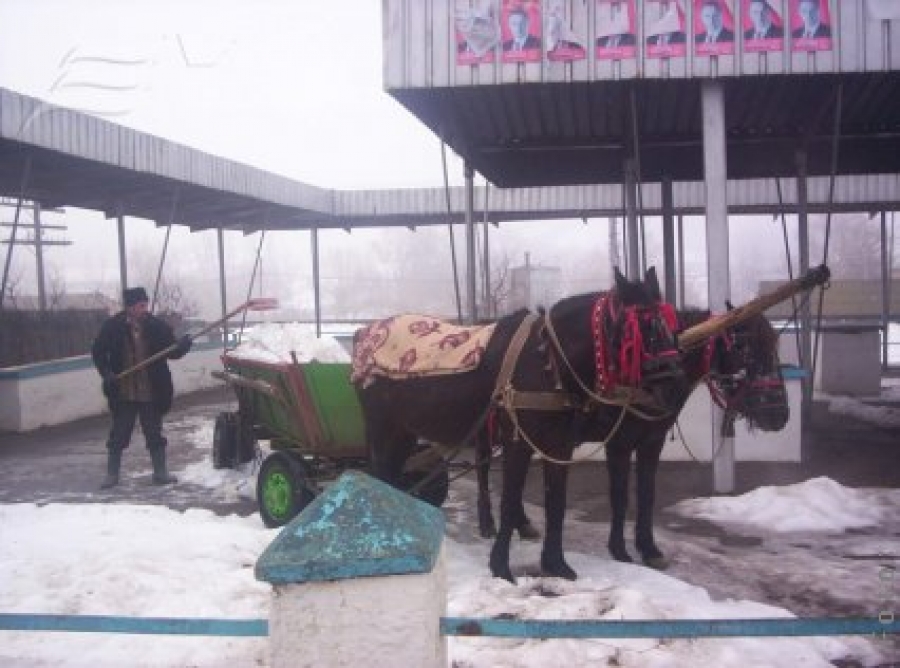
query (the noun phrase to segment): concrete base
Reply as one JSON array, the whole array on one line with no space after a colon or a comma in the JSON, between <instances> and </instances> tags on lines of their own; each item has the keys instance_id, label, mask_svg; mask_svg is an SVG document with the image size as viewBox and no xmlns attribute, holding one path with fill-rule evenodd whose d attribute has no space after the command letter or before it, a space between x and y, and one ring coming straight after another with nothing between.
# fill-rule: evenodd
<instances>
[{"instance_id":1,"label":"concrete base","mask_svg":"<svg viewBox=\"0 0 900 668\"><path fill-rule=\"evenodd\" d=\"M279 585L274 586L270 616L270 658L272 668L318 668L324 666L367 666L373 668L407 666L442 668L447 665L446 639L440 634L439 621L445 613L447 596L444 549L431 573Z\"/></svg>"}]
</instances>

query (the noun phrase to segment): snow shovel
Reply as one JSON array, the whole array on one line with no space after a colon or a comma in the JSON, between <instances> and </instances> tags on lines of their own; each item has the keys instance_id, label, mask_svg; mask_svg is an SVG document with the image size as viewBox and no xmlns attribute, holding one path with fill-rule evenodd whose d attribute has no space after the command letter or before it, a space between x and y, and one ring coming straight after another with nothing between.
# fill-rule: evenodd
<instances>
[{"instance_id":1,"label":"snow shovel","mask_svg":"<svg viewBox=\"0 0 900 668\"><path fill-rule=\"evenodd\" d=\"M193 341L197 338L207 333L245 310L256 311L272 310L278 308L278 300L274 298L254 298L242 304L221 318L207 325L197 332L188 336L189 340ZM146 367L171 353L178 347L179 343L177 342L145 359L139 363L115 375L114 381L120 380Z\"/></svg>"}]
</instances>

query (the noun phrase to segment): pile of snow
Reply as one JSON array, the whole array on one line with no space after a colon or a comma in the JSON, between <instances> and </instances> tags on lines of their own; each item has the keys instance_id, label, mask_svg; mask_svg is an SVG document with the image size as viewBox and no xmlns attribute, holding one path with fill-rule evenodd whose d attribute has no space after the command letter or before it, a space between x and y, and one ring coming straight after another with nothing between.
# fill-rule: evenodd
<instances>
[{"instance_id":1,"label":"pile of snow","mask_svg":"<svg viewBox=\"0 0 900 668\"><path fill-rule=\"evenodd\" d=\"M290 363L292 351L300 363L313 361L326 362L350 362L350 357L347 351L334 337L328 336L317 337L313 326L299 323L265 323L243 332L242 341L235 349L228 352L229 356L271 363Z\"/></svg>"},{"instance_id":2,"label":"pile of snow","mask_svg":"<svg viewBox=\"0 0 900 668\"><path fill-rule=\"evenodd\" d=\"M827 477L818 477L801 483L779 487L761 487L738 497L720 497L689 499L676 504L669 509L684 516L691 516L723 524L737 524L777 532L816 531L841 532L847 529L877 525L889 510L881 503L874 501L872 495L861 490L845 487ZM900 503L900 492L896 500Z\"/></svg>"}]
</instances>

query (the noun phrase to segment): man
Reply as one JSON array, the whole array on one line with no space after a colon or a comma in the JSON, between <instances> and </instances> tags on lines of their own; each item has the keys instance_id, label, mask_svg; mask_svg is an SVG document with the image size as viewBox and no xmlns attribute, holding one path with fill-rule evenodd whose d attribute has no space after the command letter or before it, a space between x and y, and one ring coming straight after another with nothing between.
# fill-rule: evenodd
<instances>
[{"instance_id":1,"label":"man","mask_svg":"<svg viewBox=\"0 0 900 668\"><path fill-rule=\"evenodd\" d=\"M514 8L509 13L507 17L507 24L512 38L503 43L503 51L521 51L537 49L541 49L541 40L537 37L529 33L529 17L527 12L521 8Z\"/></svg>"},{"instance_id":2,"label":"man","mask_svg":"<svg viewBox=\"0 0 900 668\"><path fill-rule=\"evenodd\" d=\"M697 43L712 43L733 42L734 36L732 32L724 27L722 9L718 0L705 0L702 5L700 15L705 31L697 35L695 39Z\"/></svg>"},{"instance_id":3,"label":"man","mask_svg":"<svg viewBox=\"0 0 900 668\"><path fill-rule=\"evenodd\" d=\"M139 419L153 467L152 484L162 485L178 481L168 473L166 462L166 440L162 434L162 418L172 405L173 386L166 359L180 359L191 349L191 338L185 334L177 343L170 325L149 313L147 293L142 287L125 289L123 296L124 309L104 322L92 346L93 362L103 380L102 386L110 407L112 422L106 446L108 451L107 474L101 486L103 490L118 485L122 453L129 444L136 419ZM144 368L117 380L117 374L174 345L174 350Z\"/></svg>"},{"instance_id":4,"label":"man","mask_svg":"<svg viewBox=\"0 0 900 668\"><path fill-rule=\"evenodd\" d=\"M803 22L803 27L792 32L792 36L797 39L807 39L829 37L831 36L830 26L822 22L820 11L820 0L801 0L798 4L798 14Z\"/></svg>"},{"instance_id":5,"label":"man","mask_svg":"<svg viewBox=\"0 0 900 668\"><path fill-rule=\"evenodd\" d=\"M766 0L751 0L748 9L749 18L752 23L753 27L745 32L745 39L751 40L768 39L778 39L783 37L783 30L773 22L772 9Z\"/></svg>"}]
</instances>

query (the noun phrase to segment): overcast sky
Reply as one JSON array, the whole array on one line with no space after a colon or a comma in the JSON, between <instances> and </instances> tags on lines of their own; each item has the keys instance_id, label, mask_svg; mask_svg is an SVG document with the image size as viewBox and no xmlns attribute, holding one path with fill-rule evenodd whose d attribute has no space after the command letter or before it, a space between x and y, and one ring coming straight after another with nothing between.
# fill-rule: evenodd
<instances>
[{"instance_id":1,"label":"overcast sky","mask_svg":"<svg viewBox=\"0 0 900 668\"><path fill-rule=\"evenodd\" d=\"M433 186L443 183L438 139L382 90L381 0L334 2L255 0L131 0L113 3L96 0L3 0L0 4L0 85L58 104L88 111L122 124L323 187L346 188ZM456 166L453 179L460 180Z\"/></svg>"}]
</instances>

